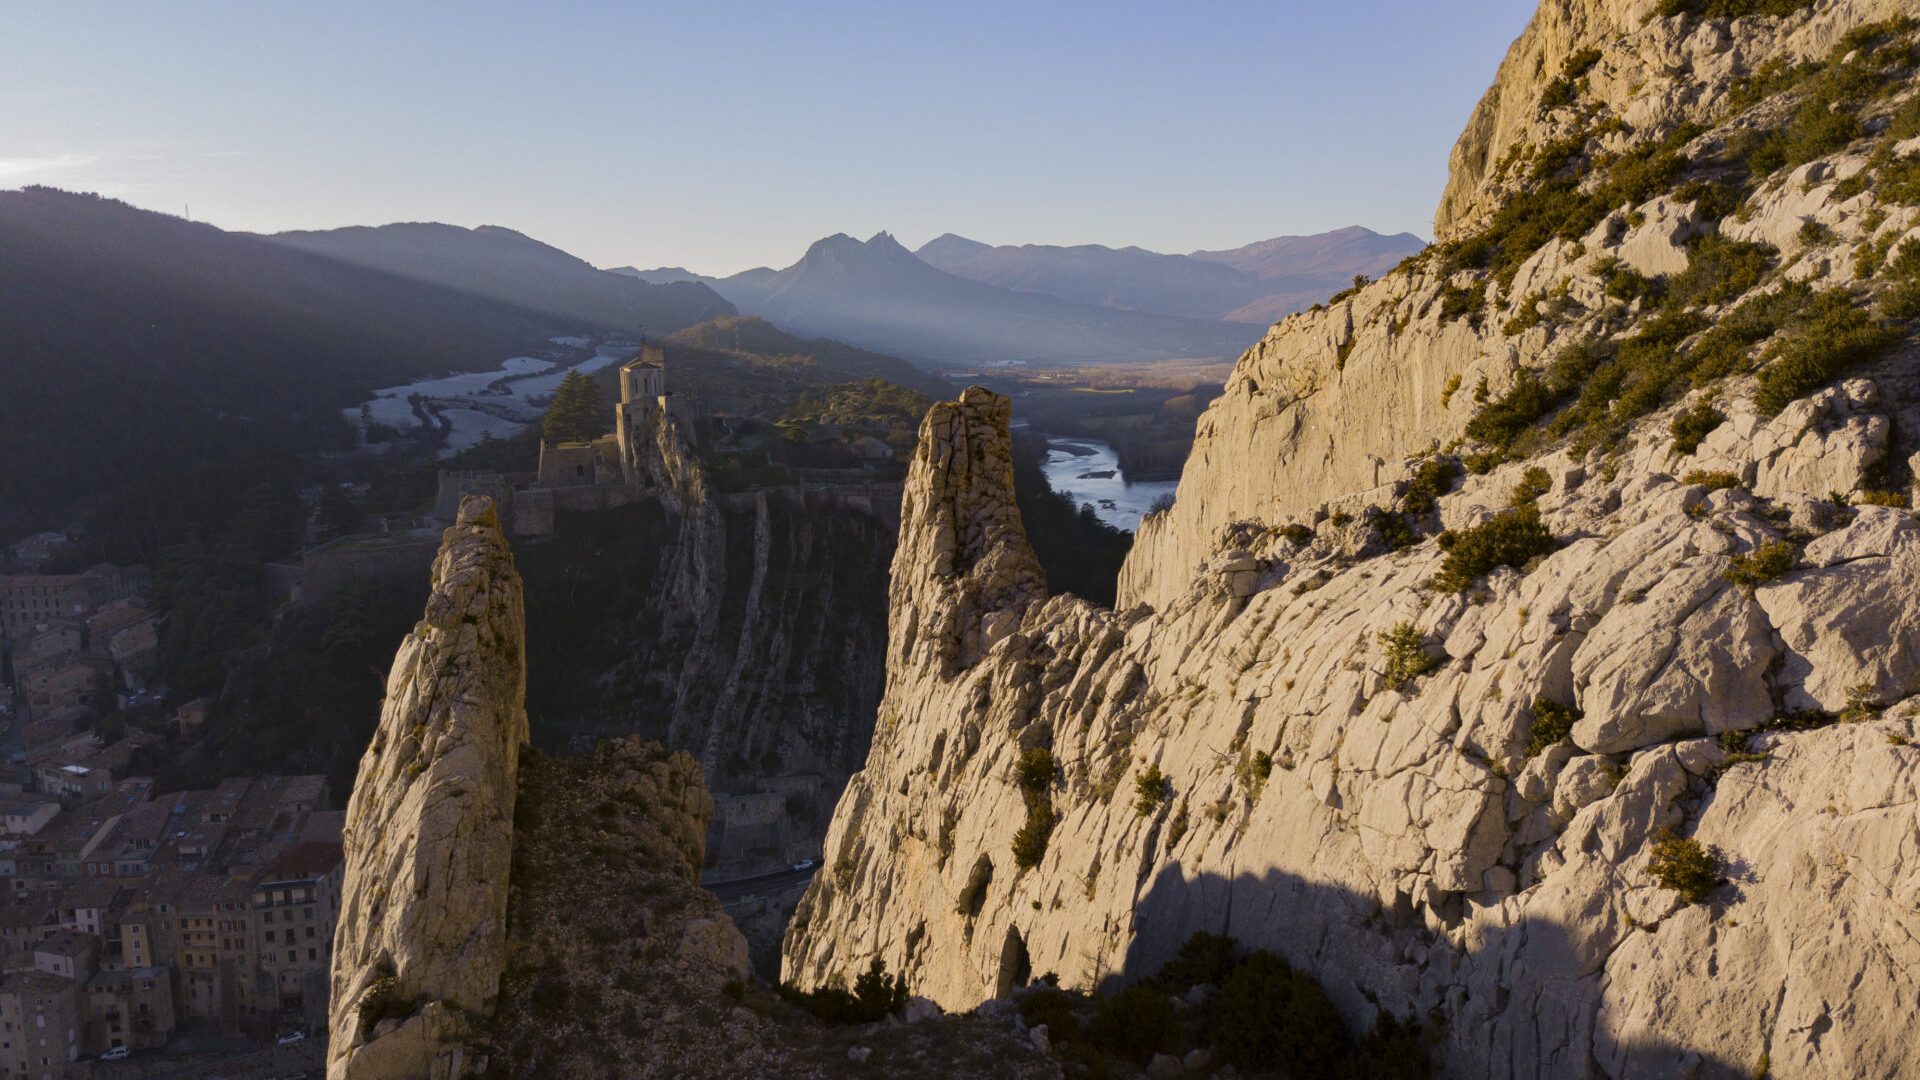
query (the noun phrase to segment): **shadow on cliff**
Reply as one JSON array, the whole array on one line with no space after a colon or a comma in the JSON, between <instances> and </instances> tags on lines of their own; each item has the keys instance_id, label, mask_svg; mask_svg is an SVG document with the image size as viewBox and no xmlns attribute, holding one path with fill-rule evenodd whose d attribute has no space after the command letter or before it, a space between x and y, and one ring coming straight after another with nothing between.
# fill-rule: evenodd
<instances>
[{"instance_id":1,"label":"shadow on cliff","mask_svg":"<svg viewBox=\"0 0 1920 1080\"><path fill-rule=\"evenodd\" d=\"M1585 942L1572 927L1534 917L1487 929L1470 948L1457 948L1431 929L1411 897L1403 892L1392 902L1273 870L1230 877L1209 873L1190 878L1175 861L1161 867L1133 910L1132 946L1099 986L1104 993L1159 971L1193 932L1226 934L1248 949L1265 948L1315 976L1357 1033L1391 1002L1401 1019L1446 1026L1434 1060L1443 1075L1522 1077L1667 1077L1718 1080L1751 1077L1764 1054L1760 1033L1749 1060L1735 1063L1686 1045L1645 1036L1621 1037L1607 1032L1601 1006L1607 942L1597 936ZM1465 915L1459 898L1436 913L1444 924L1457 925Z\"/></svg>"}]
</instances>

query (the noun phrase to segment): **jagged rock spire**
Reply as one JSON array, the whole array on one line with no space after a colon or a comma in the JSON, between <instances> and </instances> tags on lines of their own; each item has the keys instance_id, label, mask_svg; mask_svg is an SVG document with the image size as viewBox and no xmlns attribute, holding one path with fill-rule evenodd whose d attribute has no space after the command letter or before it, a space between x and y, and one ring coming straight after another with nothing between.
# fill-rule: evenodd
<instances>
[{"instance_id":1,"label":"jagged rock spire","mask_svg":"<svg viewBox=\"0 0 1920 1080\"><path fill-rule=\"evenodd\" d=\"M1026 537L1015 500L1008 425L1012 406L1007 398L977 386L965 390L957 400L933 405L922 422L917 448L903 495L902 524L892 570L889 648L891 670L937 658L946 674L973 664L991 644L1017 627L1027 605L1046 596L1044 575Z\"/></svg>"},{"instance_id":2,"label":"jagged rock spire","mask_svg":"<svg viewBox=\"0 0 1920 1080\"><path fill-rule=\"evenodd\" d=\"M523 589L490 498L465 499L436 559L425 615L401 644L390 672L381 722L361 763L348 807L342 908L333 955L329 1077L333 1079L460 1077L477 1067L466 1041L495 1002L506 954L506 911L519 752L526 739Z\"/></svg>"}]
</instances>

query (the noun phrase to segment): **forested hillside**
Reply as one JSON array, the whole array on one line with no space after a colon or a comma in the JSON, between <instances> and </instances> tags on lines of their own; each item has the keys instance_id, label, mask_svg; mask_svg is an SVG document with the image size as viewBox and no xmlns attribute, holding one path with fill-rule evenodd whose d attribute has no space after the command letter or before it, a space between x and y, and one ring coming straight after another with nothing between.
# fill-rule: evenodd
<instances>
[{"instance_id":1,"label":"forested hillside","mask_svg":"<svg viewBox=\"0 0 1920 1080\"><path fill-rule=\"evenodd\" d=\"M0 427L0 513L24 514L109 495L166 477L194 464L240 458L267 450L312 449L346 438L337 411L362 397L358 391L424 373L492 365L517 352L540 347L550 335L586 329L575 322L348 264L90 195L32 188L0 197Z\"/></svg>"}]
</instances>

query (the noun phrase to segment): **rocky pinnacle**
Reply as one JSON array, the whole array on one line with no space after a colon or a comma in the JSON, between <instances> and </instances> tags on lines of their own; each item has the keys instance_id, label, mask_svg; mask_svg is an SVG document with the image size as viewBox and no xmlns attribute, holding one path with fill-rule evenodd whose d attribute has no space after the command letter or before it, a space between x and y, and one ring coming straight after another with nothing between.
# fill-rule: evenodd
<instances>
[{"instance_id":1,"label":"rocky pinnacle","mask_svg":"<svg viewBox=\"0 0 1920 1080\"><path fill-rule=\"evenodd\" d=\"M329 1078L459 1077L477 1067L465 1042L494 1004L505 962L507 902L518 758L526 739L523 589L490 498L465 499L436 559L425 615L401 644L391 669L380 724L361 762L348 808L342 908L333 955Z\"/></svg>"},{"instance_id":2,"label":"rocky pinnacle","mask_svg":"<svg viewBox=\"0 0 1920 1080\"><path fill-rule=\"evenodd\" d=\"M981 387L971 387L956 400L935 405L925 416L903 498L901 537L894 559L891 584L890 671L937 656L947 674L976 662L992 644L1017 627L1028 604L1045 597L1044 576L1026 538L1015 501L1008 427L1010 400Z\"/></svg>"}]
</instances>

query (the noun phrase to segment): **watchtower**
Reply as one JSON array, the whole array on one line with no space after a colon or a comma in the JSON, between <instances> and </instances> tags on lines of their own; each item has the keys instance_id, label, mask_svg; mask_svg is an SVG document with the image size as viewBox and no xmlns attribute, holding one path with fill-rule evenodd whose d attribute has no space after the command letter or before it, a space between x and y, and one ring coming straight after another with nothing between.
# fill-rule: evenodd
<instances>
[{"instance_id":1,"label":"watchtower","mask_svg":"<svg viewBox=\"0 0 1920 1080\"><path fill-rule=\"evenodd\" d=\"M620 375L622 405L644 403L658 407L658 399L666 394L664 349L656 345L646 344L638 356L622 367Z\"/></svg>"},{"instance_id":2,"label":"watchtower","mask_svg":"<svg viewBox=\"0 0 1920 1080\"><path fill-rule=\"evenodd\" d=\"M649 343L643 344L640 354L621 367L619 378L621 402L616 409L616 431L621 459L628 484L639 484L644 474L637 466L637 455L653 453L652 445L661 416L667 406L668 394L665 383L665 356L663 347Z\"/></svg>"}]
</instances>

